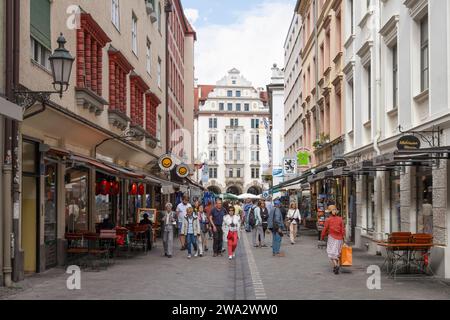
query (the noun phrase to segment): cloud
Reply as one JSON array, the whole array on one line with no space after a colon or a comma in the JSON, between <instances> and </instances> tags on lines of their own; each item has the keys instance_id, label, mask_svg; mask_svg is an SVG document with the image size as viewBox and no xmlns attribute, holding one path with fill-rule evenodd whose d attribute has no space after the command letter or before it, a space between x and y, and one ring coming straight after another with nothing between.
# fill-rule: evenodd
<instances>
[{"instance_id":1,"label":"cloud","mask_svg":"<svg viewBox=\"0 0 450 320\"><path fill-rule=\"evenodd\" d=\"M193 26L198 19L199 17L199 11L196 9L188 8L184 10L185 15L190 23L191 23Z\"/></svg>"},{"instance_id":2,"label":"cloud","mask_svg":"<svg viewBox=\"0 0 450 320\"><path fill-rule=\"evenodd\" d=\"M273 1L265 0L260 4L251 10L237 13L235 22L228 25L209 24L196 29L198 37L196 45L196 76L200 84L214 84L219 80L233 67L239 69L245 78L252 82L255 87L265 87L270 81L272 63L277 63L281 68L284 64L284 51L283 46L294 11L294 4L285 0L277 0Z\"/></svg>"}]
</instances>

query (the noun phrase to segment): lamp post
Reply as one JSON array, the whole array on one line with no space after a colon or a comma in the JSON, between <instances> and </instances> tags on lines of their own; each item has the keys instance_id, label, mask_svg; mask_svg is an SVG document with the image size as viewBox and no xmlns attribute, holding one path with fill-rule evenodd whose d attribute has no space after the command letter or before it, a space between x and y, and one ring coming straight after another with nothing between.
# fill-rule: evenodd
<instances>
[{"instance_id":1,"label":"lamp post","mask_svg":"<svg viewBox=\"0 0 450 320\"><path fill-rule=\"evenodd\" d=\"M14 91L17 104L21 106L26 110L32 106L38 101L45 105L50 99L50 95L57 93L62 98L63 93L68 90L71 73L74 60L75 60L70 53L65 47L66 41L62 33L61 33L57 40L59 46L49 58L53 79L53 86L56 91L33 91L25 89L16 90Z\"/></svg>"}]
</instances>

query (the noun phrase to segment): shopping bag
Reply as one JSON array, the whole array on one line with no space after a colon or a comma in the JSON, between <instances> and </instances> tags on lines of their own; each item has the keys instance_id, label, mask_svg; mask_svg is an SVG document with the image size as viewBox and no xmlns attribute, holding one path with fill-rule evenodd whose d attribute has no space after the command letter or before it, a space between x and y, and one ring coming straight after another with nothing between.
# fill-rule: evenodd
<instances>
[{"instance_id":1,"label":"shopping bag","mask_svg":"<svg viewBox=\"0 0 450 320\"><path fill-rule=\"evenodd\" d=\"M345 244L344 244L342 248L340 262L341 266L352 266L352 247L350 247Z\"/></svg>"}]
</instances>

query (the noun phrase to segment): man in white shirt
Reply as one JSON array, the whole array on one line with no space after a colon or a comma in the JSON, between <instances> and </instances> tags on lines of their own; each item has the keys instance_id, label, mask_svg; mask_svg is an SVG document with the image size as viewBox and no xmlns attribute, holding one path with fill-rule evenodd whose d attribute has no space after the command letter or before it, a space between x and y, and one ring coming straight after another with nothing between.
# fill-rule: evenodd
<instances>
[{"instance_id":1,"label":"man in white shirt","mask_svg":"<svg viewBox=\"0 0 450 320\"><path fill-rule=\"evenodd\" d=\"M181 234L181 231L184 217L186 216L187 210L187 209L192 207L187 196L183 196L182 202L177 206L176 210L178 221L178 233L180 240L181 246L181 250L186 250L186 243L185 236Z\"/></svg>"}]
</instances>

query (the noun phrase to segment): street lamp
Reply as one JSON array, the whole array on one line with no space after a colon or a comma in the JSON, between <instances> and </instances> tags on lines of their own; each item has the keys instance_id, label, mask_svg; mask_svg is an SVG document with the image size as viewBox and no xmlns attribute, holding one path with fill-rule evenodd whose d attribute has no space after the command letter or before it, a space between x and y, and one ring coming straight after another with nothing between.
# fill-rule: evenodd
<instances>
[{"instance_id":1,"label":"street lamp","mask_svg":"<svg viewBox=\"0 0 450 320\"><path fill-rule=\"evenodd\" d=\"M53 86L57 93L58 91L61 99L63 92L67 91L71 74L74 59L69 52L65 47L66 41L62 33L61 33L57 41L59 46L49 58L50 63L52 71L53 79Z\"/></svg>"},{"instance_id":2,"label":"street lamp","mask_svg":"<svg viewBox=\"0 0 450 320\"><path fill-rule=\"evenodd\" d=\"M70 53L65 47L66 41L62 33L61 33L57 40L59 46L49 58L53 79L53 86L56 91L31 91L27 89L15 90L15 96L17 104L21 106L26 110L39 101L43 105L47 103L50 99L50 95L57 93L62 99L63 92L67 91L69 87L69 82L74 59Z\"/></svg>"}]
</instances>

